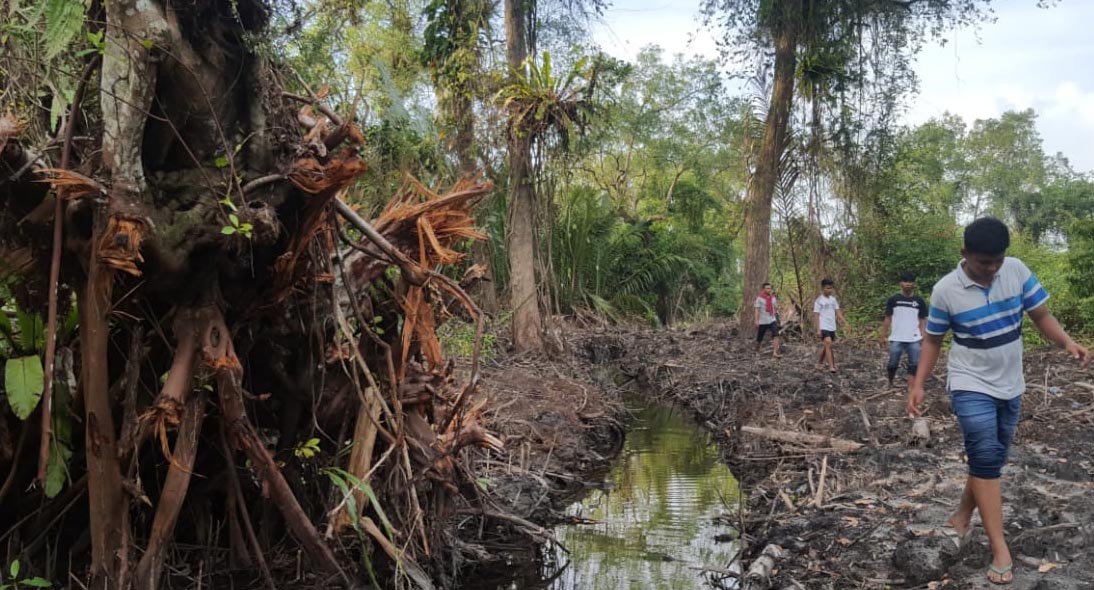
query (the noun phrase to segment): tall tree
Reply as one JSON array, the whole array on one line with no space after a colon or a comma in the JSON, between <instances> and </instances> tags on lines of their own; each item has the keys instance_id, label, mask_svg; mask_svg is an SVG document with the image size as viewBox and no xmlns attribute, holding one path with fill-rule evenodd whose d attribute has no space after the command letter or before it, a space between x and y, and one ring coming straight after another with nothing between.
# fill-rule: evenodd
<instances>
[{"instance_id":1,"label":"tall tree","mask_svg":"<svg viewBox=\"0 0 1094 590\"><path fill-rule=\"evenodd\" d=\"M475 148L475 100L481 93L481 42L488 33L493 4L484 0L434 0L425 8L428 21L424 34L423 60L430 71L446 128L451 130L449 146L456 156L459 175L465 177L475 174L479 169ZM485 241L476 241L472 246L473 259L485 269L484 280L477 285L480 304L487 313L494 314L498 311L497 294L492 272L489 267L491 245Z\"/></svg>"},{"instance_id":2,"label":"tall tree","mask_svg":"<svg viewBox=\"0 0 1094 590\"><path fill-rule=\"evenodd\" d=\"M914 86L914 73L910 67L910 56L920 47L926 32L937 34L953 26L978 22L990 0L924 0L911 2L892 0L704 0L703 12L708 24L720 25L726 33L724 47L735 49L739 57L758 56L765 63L774 62L767 120L748 195L745 224L746 231L745 278L740 309L746 309L770 270L771 207L779 176L794 100L795 75L799 77L798 90L813 106L810 125L818 139L822 136L827 105L838 128L827 132L837 144L854 145L865 125L850 115L860 115L856 98L885 89L877 123L890 124L897 99Z\"/></svg>"},{"instance_id":3,"label":"tall tree","mask_svg":"<svg viewBox=\"0 0 1094 590\"><path fill-rule=\"evenodd\" d=\"M769 280L771 215L773 201L780 172L780 166L785 147L793 102L798 38L802 25L800 20L802 5L801 0L784 0L772 9L766 21L775 48L773 83L758 161L750 183L745 208L745 226L746 238L743 291L739 316L744 318L762 284Z\"/></svg>"},{"instance_id":4,"label":"tall tree","mask_svg":"<svg viewBox=\"0 0 1094 590\"><path fill-rule=\"evenodd\" d=\"M532 135L519 124L518 115L514 112L510 114L508 146L509 150L509 219L507 241L510 269L510 302L512 313L513 345L520 351L537 351L543 349L542 324L536 276L536 227L535 222L536 196L531 171L531 157ZM505 0L507 60L511 76L518 76L525 64L528 54L529 5L534 5L535 0Z\"/></svg>"}]
</instances>

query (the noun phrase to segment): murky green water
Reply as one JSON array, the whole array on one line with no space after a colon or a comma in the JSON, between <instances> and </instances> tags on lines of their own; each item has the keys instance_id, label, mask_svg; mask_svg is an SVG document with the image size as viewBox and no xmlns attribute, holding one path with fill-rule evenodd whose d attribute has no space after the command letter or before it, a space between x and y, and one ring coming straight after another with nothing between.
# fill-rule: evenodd
<instances>
[{"instance_id":1,"label":"murky green water","mask_svg":"<svg viewBox=\"0 0 1094 590\"><path fill-rule=\"evenodd\" d=\"M567 525L555 528L556 537L569 551L568 555L560 548L550 549L537 581L527 580L512 581L500 587L515 590L547 589L554 590L685 590L705 587L702 567L726 568L735 554L738 544L724 540L736 534L729 526L716 523L717 516L737 511L738 487L735 477L721 461L718 448L707 435L670 408L633 401L628 404L635 414L621 454L607 479L605 489L593 492L567 509L571 515L595 521L595 524Z\"/></svg>"}]
</instances>

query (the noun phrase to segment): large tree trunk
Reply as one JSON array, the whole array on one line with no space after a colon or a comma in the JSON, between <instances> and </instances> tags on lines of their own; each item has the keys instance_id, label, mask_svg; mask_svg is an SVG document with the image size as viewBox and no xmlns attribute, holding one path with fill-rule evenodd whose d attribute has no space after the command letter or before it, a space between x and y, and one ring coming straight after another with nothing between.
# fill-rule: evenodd
<instances>
[{"instance_id":1,"label":"large tree trunk","mask_svg":"<svg viewBox=\"0 0 1094 590\"><path fill-rule=\"evenodd\" d=\"M531 176L531 139L512 120L509 129L509 201L510 219L508 231L508 246L510 266L510 299L512 311L512 323L513 343L518 351L540 351L543 347L541 335L542 327L535 271L535 194ZM505 0L508 65L514 72L518 71L527 57L525 3L532 0Z\"/></svg>"},{"instance_id":2,"label":"large tree trunk","mask_svg":"<svg viewBox=\"0 0 1094 590\"><path fill-rule=\"evenodd\" d=\"M796 64L797 29L792 15L782 17L774 28L775 58L774 80L759 159L749 187L745 213L746 231L745 272L741 306L738 311L738 318L742 325L748 325L752 304L763 283L767 281L770 265L770 239L772 202L780 172L780 162L785 147L794 90L794 79Z\"/></svg>"}]
</instances>

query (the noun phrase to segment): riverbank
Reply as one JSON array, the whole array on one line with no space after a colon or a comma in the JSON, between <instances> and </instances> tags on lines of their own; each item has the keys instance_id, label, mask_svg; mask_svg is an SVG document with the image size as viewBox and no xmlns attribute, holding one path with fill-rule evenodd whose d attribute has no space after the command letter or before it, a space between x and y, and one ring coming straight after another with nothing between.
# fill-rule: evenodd
<instances>
[{"instance_id":1,"label":"riverbank","mask_svg":"<svg viewBox=\"0 0 1094 590\"><path fill-rule=\"evenodd\" d=\"M783 548L771 581L774 588L989 588L984 573L990 555L980 527L962 551L954 552L936 528L956 506L965 477L961 440L944 391L944 366L928 386L927 433L912 434L912 423L904 414L904 388L886 388L883 355L875 343L839 342L837 350L840 371L834 375L813 370L814 344L790 342L780 360L757 352L727 324L684 330L636 330L608 328L576 335L574 345L591 362L608 362L646 393L692 411L697 420L723 442L729 462L748 496L746 514L730 516L744 532L746 564L770 544ZM1016 581L1012 588L1046 590L1094 587L1094 565L1085 558L1094 539L1094 434L1090 429L1094 414L1094 379L1054 350L1027 351L1026 374L1030 385L1004 485L1006 526L1015 560ZM840 439L823 445L778 442L743 431L742 426ZM862 445L861 449L847 453L830 448L845 440Z\"/></svg>"},{"instance_id":2,"label":"riverbank","mask_svg":"<svg viewBox=\"0 0 1094 590\"><path fill-rule=\"evenodd\" d=\"M491 517L456 520L454 527L462 562L470 565L461 573L461 588L506 588L517 577L538 578L542 548L555 542L550 527L567 520L566 506L600 485L623 443L625 409L618 391L599 370L568 354L552 361L541 357L508 355L483 363L481 385L484 427L504 441L506 453L478 451L469 459L468 466L480 488L483 506L490 506Z\"/></svg>"}]
</instances>

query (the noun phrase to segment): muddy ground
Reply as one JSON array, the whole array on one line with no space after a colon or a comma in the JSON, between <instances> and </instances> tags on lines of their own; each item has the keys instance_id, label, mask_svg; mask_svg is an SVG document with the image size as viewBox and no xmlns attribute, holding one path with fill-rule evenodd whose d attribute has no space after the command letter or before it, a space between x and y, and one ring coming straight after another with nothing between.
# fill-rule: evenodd
<instances>
[{"instance_id":1,"label":"muddy ground","mask_svg":"<svg viewBox=\"0 0 1094 590\"><path fill-rule=\"evenodd\" d=\"M550 532L545 528L565 520L564 507L601 484L624 440L623 420L625 411L617 389L608 381L611 370L608 366L593 366L583 356L566 353L552 360L536 356L503 355L483 363L481 387L485 426L505 442L506 453L478 451L467 464L484 492L485 504L495 513L481 529L476 518L458 522L455 530L465 566L460 577L464 588L507 587L512 581L515 567L530 580L539 579L539 544L551 542Z\"/></svg>"},{"instance_id":2,"label":"muddy ground","mask_svg":"<svg viewBox=\"0 0 1094 590\"><path fill-rule=\"evenodd\" d=\"M729 323L688 329L650 330L612 327L572 327L562 360L505 356L488 363L484 377L490 428L508 443L506 455L480 454L470 464L497 510L527 521L494 519L495 528L458 531L466 554L486 571L511 568L534 555L534 547L516 538L544 540L547 527L562 520L564 506L600 483L622 441L622 389L635 391L690 410L697 422L716 435L749 500L742 510L724 516L745 532L744 567L771 543L785 549L771 580L771 588L989 588L984 572L991 556L978 520L972 542L957 553L937 529L956 506L966 474L961 440L944 387L944 358L927 388L929 440L917 440L904 410L904 387L888 388L884 376L885 354L874 341L840 341L837 345L838 374L814 371L815 342L785 342L781 359L772 359L768 348L758 355ZM1094 588L1094 417L1094 371L1081 369L1053 349L1034 349L1026 353L1027 395L1004 483L1006 528L1016 564L1015 589L1062 590ZM831 436L865 444L852 454L767 440L739 431L743 425Z\"/></svg>"},{"instance_id":3,"label":"muddy ground","mask_svg":"<svg viewBox=\"0 0 1094 590\"><path fill-rule=\"evenodd\" d=\"M944 389L944 360L927 388L929 440L916 440L905 412L904 387L888 388L883 374L886 355L876 342L837 342L838 374L814 371L814 342L792 342L784 346L782 359L772 359L769 348L758 355L731 325L711 325L693 329L635 330L605 327L577 332L570 340L572 351L592 367L614 367L616 381L691 410L698 422L721 438L730 465L741 480L748 497L746 510L725 515L746 532L745 566L769 543L785 549L772 579L771 588L991 588L984 573L990 558L986 537L978 526L971 543L958 553L936 529L956 507L966 475L961 438ZM1059 351L1041 349L1026 351L1027 392L1024 399L1022 420L1004 477L1005 523L1015 562L1015 589L1058 590L1094 588L1094 408L1094 373L1074 365ZM849 453L770 441L740 431L742 425L825 435L865 443L860 451ZM576 394L571 392L558 406L570 406Z\"/></svg>"}]
</instances>

